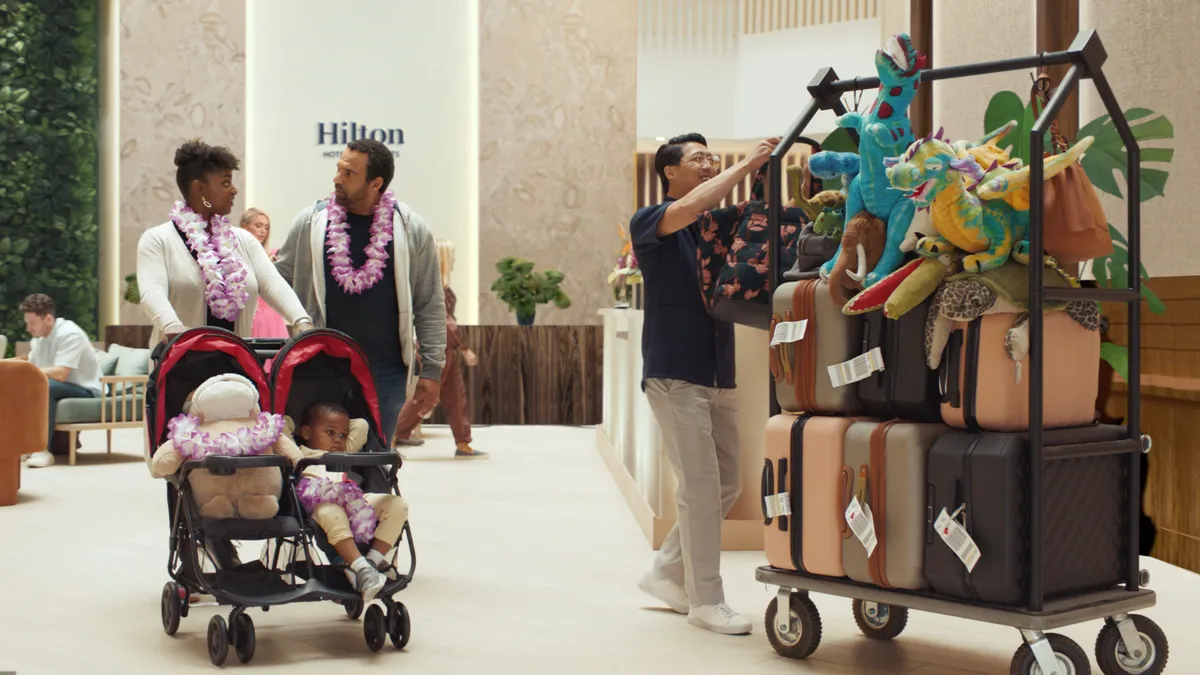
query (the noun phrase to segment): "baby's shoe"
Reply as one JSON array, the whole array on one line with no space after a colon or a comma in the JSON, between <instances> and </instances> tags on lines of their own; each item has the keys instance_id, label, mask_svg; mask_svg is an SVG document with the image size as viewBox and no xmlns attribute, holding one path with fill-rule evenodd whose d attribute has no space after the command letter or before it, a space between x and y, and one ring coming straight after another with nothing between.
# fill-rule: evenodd
<instances>
[{"instance_id":1,"label":"baby's shoe","mask_svg":"<svg viewBox=\"0 0 1200 675\"><path fill-rule=\"evenodd\" d=\"M366 558L360 557L353 562L347 571L347 575L354 589L361 594L364 604L369 604L378 594L386 584L386 578L368 562Z\"/></svg>"},{"instance_id":2,"label":"baby's shoe","mask_svg":"<svg viewBox=\"0 0 1200 675\"><path fill-rule=\"evenodd\" d=\"M378 550L372 549L368 554L367 559L374 567L390 581L395 581L398 577L398 573L385 554L381 554Z\"/></svg>"}]
</instances>

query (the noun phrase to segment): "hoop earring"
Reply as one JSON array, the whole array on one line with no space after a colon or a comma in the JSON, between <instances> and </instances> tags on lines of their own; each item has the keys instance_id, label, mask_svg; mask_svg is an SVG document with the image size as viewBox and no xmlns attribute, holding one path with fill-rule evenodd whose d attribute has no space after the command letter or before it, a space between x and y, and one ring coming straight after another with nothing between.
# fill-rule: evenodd
<instances>
[{"instance_id":1,"label":"hoop earring","mask_svg":"<svg viewBox=\"0 0 1200 675\"><path fill-rule=\"evenodd\" d=\"M202 203L205 208L211 208L212 204L208 202L208 200L207 199L202 197Z\"/></svg>"}]
</instances>

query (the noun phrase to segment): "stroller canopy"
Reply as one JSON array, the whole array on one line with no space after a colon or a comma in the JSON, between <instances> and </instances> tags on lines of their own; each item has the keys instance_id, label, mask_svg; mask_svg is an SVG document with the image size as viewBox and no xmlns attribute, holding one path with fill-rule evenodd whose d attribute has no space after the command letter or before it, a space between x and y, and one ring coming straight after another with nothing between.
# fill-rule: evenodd
<instances>
[{"instance_id":1,"label":"stroller canopy","mask_svg":"<svg viewBox=\"0 0 1200 675\"><path fill-rule=\"evenodd\" d=\"M258 391L260 409L270 411L270 399L267 378L253 350L240 338L226 330L214 328L198 328L186 331L167 344L151 376L147 393L148 423L153 449L165 441L168 420L180 414L187 397L201 384L212 377L229 373L242 375L251 381Z\"/></svg>"},{"instance_id":2,"label":"stroller canopy","mask_svg":"<svg viewBox=\"0 0 1200 675\"><path fill-rule=\"evenodd\" d=\"M290 416L298 428L302 423L303 414L310 405L323 402L336 403L346 408L351 417L366 419L371 429L371 435L377 442L386 445L381 433L378 397L367 357L359 345L345 334L329 329L317 329L300 335L285 346L272 362L270 383L272 411Z\"/></svg>"}]
</instances>

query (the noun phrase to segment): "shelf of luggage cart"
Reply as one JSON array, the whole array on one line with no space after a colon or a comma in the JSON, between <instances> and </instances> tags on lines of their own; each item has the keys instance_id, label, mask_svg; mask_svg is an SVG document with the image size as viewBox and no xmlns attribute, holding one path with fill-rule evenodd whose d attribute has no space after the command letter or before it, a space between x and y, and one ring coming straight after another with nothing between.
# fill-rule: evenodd
<instances>
[{"instance_id":1,"label":"shelf of luggage cart","mask_svg":"<svg viewBox=\"0 0 1200 675\"><path fill-rule=\"evenodd\" d=\"M894 639L905 627L910 609L1017 628L1024 640L1013 659L1011 673L1077 675L1092 672L1084 650L1069 638L1046 631L1099 619L1105 620L1095 647L1095 657L1105 675L1120 673L1158 674L1165 668L1169 649L1165 635L1149 618L1131 613L1154 606L1156 595L1148 586L1148 573L1140 569L1137 549L1140 495L1140 453L1149 451L1149 439L1139 435L1140 396L1136 387L1130 390L1125 428L1115 428L1122 438L1069 447L1069 451L1108 456L1116 465L1109 493L1117 504L1113 513L1125 528L1123 543L1115 551L1119 582L1106 590L1058 592L1056 579L1046 580L1043 537L1049 532L1039 516L1055 505L1045 486L1046 461L1062 457L1063 445L1053 441L1057 433L1043 429L1045 301L1124 301L1129 307L1129 381L1140 381L1139 275L1133 274L1127 289L1045 288L1043 266L1029 265L1028 429L1020 433L1027 448L1021 455L1027 492L1023 535L1021 602L990 604L953 598L930 591L902 590L767 566L757 569L756 580L779 588L776 599L767 606L766 629L771 646L784 657L804 659L814 652L821 640L821 619L808 593L819 593L852 599L856 623L870 639ZM1080 32L1068 50L984 63L923 70L918 77L925 82L1069 64L1069 71L1035 122L1030 134L1030 147L1041 148L1050 123L1081 79L1091 79L1128 153L1127 180L1129 269L1140 266L1140 156L1137 142L1101 69L1107 55L1096 31ZM845 93L881 88L880 77L841 79L829 68L824 68L807 87L812 98L771 155L768 174L769 291L774 294L781 278L779 245L782 204L782 159L819 110L831 110L838 116L848 113L840 98ZM1029 250L1043 251L1044 235L1042 228L1045 166L1036 160L1029 165ZM770 378L771 415L780 413L775 377ZM769 473L764 472L764 497L768 496ZM764 515L786 515L790 510Z\"/></svg>"}]
</instances>

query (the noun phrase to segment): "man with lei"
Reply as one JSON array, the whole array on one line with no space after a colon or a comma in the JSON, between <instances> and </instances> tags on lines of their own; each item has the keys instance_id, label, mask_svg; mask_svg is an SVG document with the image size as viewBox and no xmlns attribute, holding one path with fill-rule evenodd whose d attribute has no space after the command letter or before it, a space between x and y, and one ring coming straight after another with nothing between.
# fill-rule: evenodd
<instances>
[{"instance_id":1,"label":"man with lei","mask_svg":"<svg viewBox=\"0 0 1200 675\"><path fill-rule=\"evenodd\" d=\"M359 343L367 354L378 394L382 431L390 443L400 409L415 378L413 401L424 414L438 402L441 372L445 364L446 316L435 240L426 222L387 189L395 173L392 152L378 140L362 139L350 142L338 161L333 194L300 211L275 261L276 269L292 286L316 326L342 331ZM418 379L414 367L418 354L421 366Z\"/></svg>"}]
</instances>

